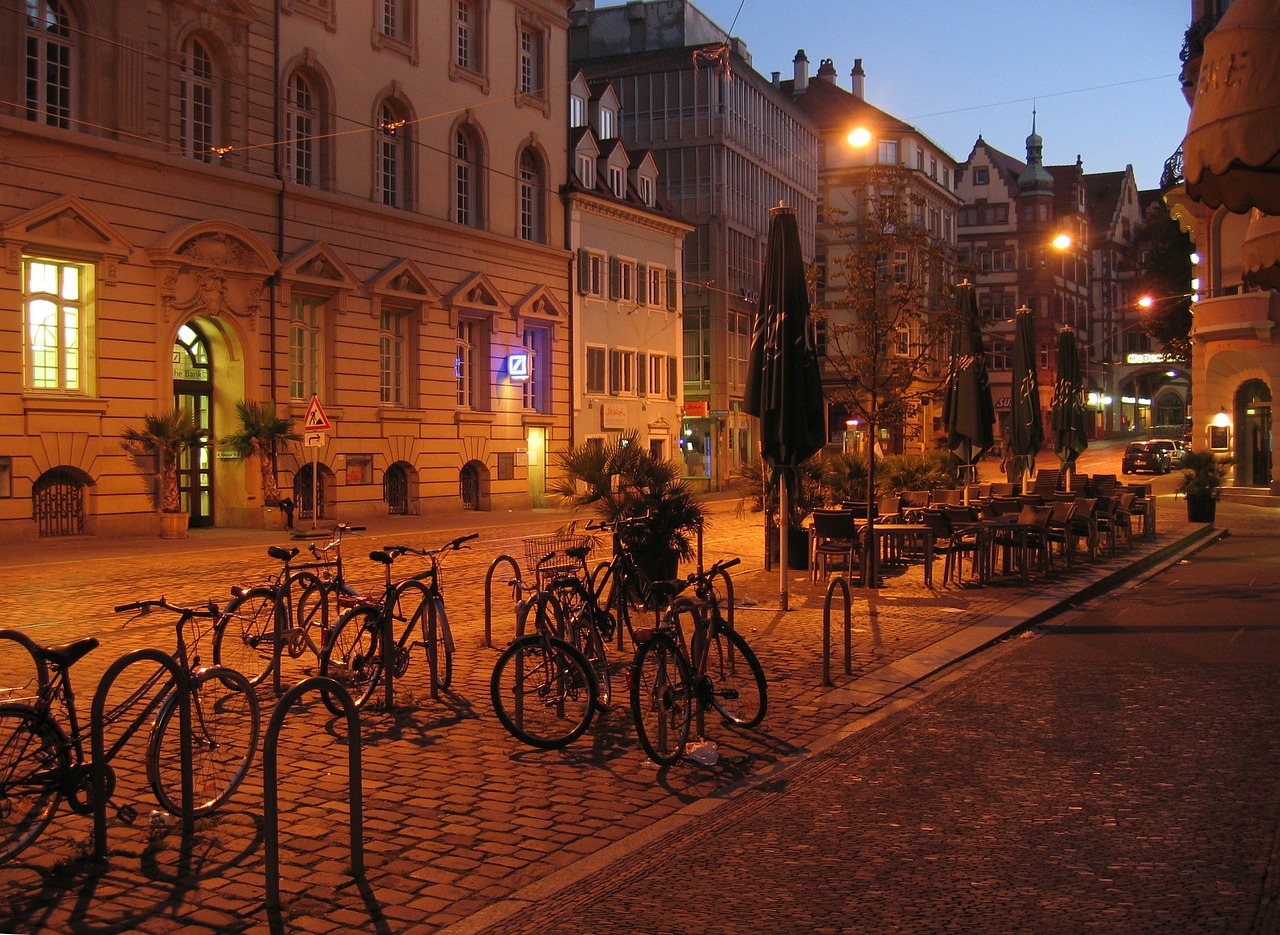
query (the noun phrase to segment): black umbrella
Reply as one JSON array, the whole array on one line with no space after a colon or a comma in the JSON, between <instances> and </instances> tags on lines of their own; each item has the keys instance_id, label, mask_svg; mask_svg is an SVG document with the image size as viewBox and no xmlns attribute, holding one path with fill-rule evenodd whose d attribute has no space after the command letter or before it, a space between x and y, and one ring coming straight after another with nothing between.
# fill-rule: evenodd
<instances>
[{"instance_id":1,"label":"black umbrella","mask_svg":"<svg viewBox=\"0 0 1280 935\"><path fill-rule=\"evenodd\" d=\"M1012 357L1012 377L1010 419L1010 431L1011 481L1018 483L1034 468L1036 457L1044 441L1044 432L1040 404L1033 313L1024 306L1015 314L1015 330Z\"/></svg>"},{"instance_id":2,"label":"black umbrella","mask_svg":"<svg viewBox=\"0 0 1280 935\"><path fill-rule=\"evenodd\" d=\"M947 445L968 469L972 467L993 446L995 414L987 369L985 344L978 318L977 298L974 286L966 281L960 285L959 312L950 373L943 402L942 419L947 432Z\"/></svg>"},{"instance_id":3,"label":"black umbrella","mask_svg":"<svg viewBox=\"0 0 1280 935\"><path fill-rule=\"evenodd\" d=\"M795 467L821 449L826 437L821 376L809 314L808 293L797 223L794 210L781 206L773 209L745 389L744 408L747 413L759 417L762 454L772 470L770 484L779 483L779 544L782 610L787 610L787 531L790 493L795 490Z\"/></svg>"},{"instance_id":4,"label":"black umbrella","mask_svg":"<svg viewBox=\"0 0 1280 935\"><path fill-rule=\"evenodd\" d=\"M1065 470L1072 468L1079 454L1087 448L1088 444L1085 412L1082 398L1083 390L1083 380L1080 367L1078 346L1074 331L1064 327L1059 336L1058 355L1058 371L1051 406L1051 427L1054 433L1056 450Z\"/></svg>"}]
</instances>

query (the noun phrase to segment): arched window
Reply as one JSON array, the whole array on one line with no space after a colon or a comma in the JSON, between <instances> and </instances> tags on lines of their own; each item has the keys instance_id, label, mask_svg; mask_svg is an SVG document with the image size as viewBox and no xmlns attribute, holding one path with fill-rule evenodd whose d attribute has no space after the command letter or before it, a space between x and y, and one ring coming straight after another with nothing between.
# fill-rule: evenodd
<instances>
[{"instance_id":1,"label":"arched window","mask_svg":"<svg viewBox=\"0 0 1280 935\"><path fill-rule=\"evenodd\" d=\"M394 102L387 100L379 107L375 143L375 188L378 199L384 205L401 208L408 207L408 181L410 129L408 121L403 112Z\"/></svg>"},{"instance_id":2,"label":"arched window","mask_svg":"<svg viewBox=\"0 0 1280 935\"><path fill-rule=\"evenodd\" d=\"M45 121L50 126L69 128L72 111L76 48L73 39L74 33L69 15L60 0L26 0L25 100L28 120Z\"/></svg>"},{"instance_id":3,"label":"arched window","mask_svg":"<svg viewBox=\"0 0 1280 935\"><path fill-rule=\"evenodd\" d=\"M319 98L309 78L303 72L295 72L288 82L285 113L286 149L286 170L288 179L298 185L312 186L319 182L317 159L317 137L320 127Z\"/></svg>"},{"instance_id":4,"label":"arched window","mask_svg":"<svg viewBox=\"0 0 1280 935\"><path fill-rule=\"evenodd\" d=\"M545 243L545 189L544 176L541 161L535 151L527 147L521 152L518 174L518 199L519 235L523 240Z\"/></svg>"},{"instance_id":5,"label":"arched window","mask_svg":"<svg viewBox=\"0 0 1280 935\"><path fill-rule=\"evenodd\" d=\"M454 154L454 169L455 191L454 218L457 223L475 227L483 227L483 172L481 146L475 133L470 127L460 127L455 135Z\"/></svg>"},{"instance_id":6,"label":"arched window","mask_svg":"<svg viewBox=\"0 0 1280 935\"><path fill-rule=\"evenodd\" d=\"M201 161L210 162L214 156L216 103L213 58L207 45L200 38L191 37L183 45L183 62L180 80L180 129L183 154Z\"/></svg>"}]
</instances>

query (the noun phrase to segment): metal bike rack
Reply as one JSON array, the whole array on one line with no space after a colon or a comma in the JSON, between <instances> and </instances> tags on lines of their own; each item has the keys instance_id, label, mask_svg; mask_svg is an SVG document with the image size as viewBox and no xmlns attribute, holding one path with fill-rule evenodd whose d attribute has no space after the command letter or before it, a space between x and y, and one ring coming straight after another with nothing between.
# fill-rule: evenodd
<instances>
[{"instance_id":1,"label":"metal bike rack","mask_svg":"<svg viewBox=\"0 0 1280 935\"><path fill-rule=\"evenodd\" d=\"M170 671L178 694L182 817L182 834L189 837L194 831L194 802L190 689L190 677L171 656L158 649L148 648L131 652L117 659L104 674L93 697L90 718L91 750L90 773L94 806L94 855L97 860L105 860L107 849L106 787L105 708L107 695L115 680L125 669L139 662L154 662Z\"/></svg>"},{"instance_id":2,"label":"metal bike rack","mask_svg":"<svg viewBox=\"0 0 1280 935\"><path fill-rule=\"evenodd\" d=\"M490 565L485 577L484 606L484 647L493 648L492 635L492 584L494 575L500 564L505 563L510 565L516 578L521 578L519 565L516 559L506 554L502 554L495 558Z\"/></svg>"},{"instance_id":3,"label":"metal bike rack","mask_svg":"<svg viewBox=\"0 0 1280 935\"><path fill-rule=\"evenodd\" d=\"M42 689L48 686L48 671L46 663L39 653L37 644L21 631L10 629L0 630L0 640L10 640L16 643L26 651L30 657L36 672L38 688Z\"/></svg>"},{"instance_id":4,"label":"metal bike rack","mask_svg":"<svg viewBox=\"0 0 1280 935\"><path fill-rule=\"evenodd\" d=\"M315 676L306 679L288 690L277 705L268 724L263 751L266 896L267 910L277 912L281 909L280 896L278 773L278 740L285 718L295 703L307 692L315 690L332 694L340 700L348 727L351 873L354 878L362 878L364 874L362 780L359 724L358 713L347 690L339 682L327 677Z\"/></svg>"},{"instance_id":5,"label":"metal bike rack","mask_svg":"<svg viewBox=\"0 0 1280 935\"><path fill-rule=\"evenodd\" d=\"M831 637L831 612L834 594L837 586L842 590L844 602L844 656L845 674L852 675L851 658L852 647L851 632L851 592L847 581L843 575L839 575L830 582L826 592L823 611L823 686L833 686L830 671Z\"/></svg>"}]
</instances>

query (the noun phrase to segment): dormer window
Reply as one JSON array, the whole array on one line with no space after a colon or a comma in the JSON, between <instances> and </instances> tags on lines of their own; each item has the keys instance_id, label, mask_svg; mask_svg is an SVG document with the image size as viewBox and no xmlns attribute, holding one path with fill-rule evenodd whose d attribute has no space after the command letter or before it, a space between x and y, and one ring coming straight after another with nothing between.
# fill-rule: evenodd
<instances>
[{"instance_id":1,"label":"dormer window","mask_svg":"<svg viewBox=\"0 0 1280 935\"><path fill-rule=\"evenodd\" d=\"M570 96L570 127L575 128L587 125L587 101L584 97L575 94Z\"/></svg>"},{"instance_id":2,"label":"dormer window","mask_svg":"<svg viewBox=\"0 0 1280 935\"><path fill-rule=\"evenodd\" d=\"M589 153L579 153L576 158L576 170L579 181L584 188L593 189L596 183L595 172L595 158Z\"/></svg>"},{"instance_id":3,"label":"dormer window","mask_svg":"<svg viewBox=\"0 0 1280 935\"><path fill-rule=\"evenodd\" d=\"M609 188L616 197L621 198L625 197L625 173L620 167L614 166L609 166Z\"/></svg>"},{"instance_id":4,"label":"dormer window","mask_svg":"<svg viewBox=\"0 0 1280 935\"><path fill-rule=\"evenodd\" d=\"M654 203L654 192L653 179L647 176L638 176L638 190L641 201L646 205L652 207Z\"/></svg>"},{"instance_id":5,"label":"dormer window","mask_svg":"<svg viewBox=\"0 0 1280 935\"><path fill-rule=\"evenodd\" d=\"M615 125L616 123L616 116L614 112L606 108L602 108L599 112L599 134L601 139L613 139L616 135Z\"/></svg>"}]
</instances>

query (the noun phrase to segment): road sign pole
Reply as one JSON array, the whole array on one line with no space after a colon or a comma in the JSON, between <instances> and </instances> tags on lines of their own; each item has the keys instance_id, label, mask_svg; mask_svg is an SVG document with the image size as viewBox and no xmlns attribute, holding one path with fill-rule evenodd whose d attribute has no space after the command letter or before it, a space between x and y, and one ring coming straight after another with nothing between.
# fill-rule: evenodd
<instances>
[{"instance_id":1,"label":"road sign pole","mask_svg":"<svg viewBox=\"0 0 1280 935\"><path fill-rule=\"evenodd\" d=\"M319 489L318 478L318 457L319 447L313 447L312 498L312 532L315 533L318 527L318 513L319 509L318 494Z\"/></svg>"}]
</instances>

